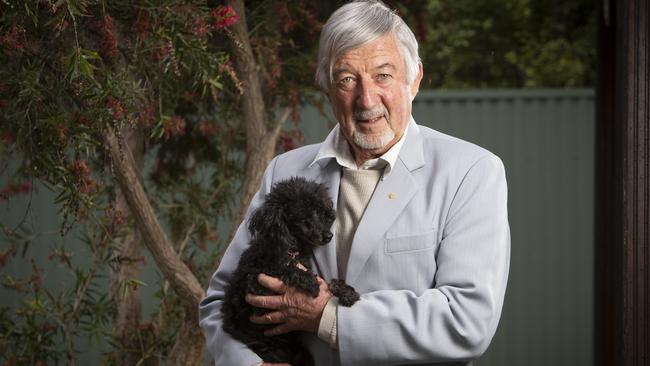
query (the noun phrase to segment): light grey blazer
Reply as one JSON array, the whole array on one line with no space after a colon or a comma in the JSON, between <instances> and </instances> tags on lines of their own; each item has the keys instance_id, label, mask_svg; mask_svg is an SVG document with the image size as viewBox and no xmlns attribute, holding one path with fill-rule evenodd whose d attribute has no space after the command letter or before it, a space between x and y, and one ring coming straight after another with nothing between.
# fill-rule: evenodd
<instances>
[{"instance_id":1,"label":"light grey blazer","mask_svg":"<svg viewBox=\"0 0 650 366\"><path fill-rule=\"evenodd\" d=\"M334 350L314 335L305 333L304 340L319 366L342 365L465 364L481 355L487 348L496 330L502 308L509 267L510 239L507 215L507 188L503 164L497 156L475 145L411 122L406 138L393 169L380 180L354 236L345 280L362 294L361 300L350 308L338 307L338 350ZM246 219L237 232L210 283L206 298L200 303L200 323L207 340L208 348L218 366L249 366L261 361L258 356L222 330L220 307L224 286L249 240ZM301 176L321 182L327 186L336 207L341 169L333 158L315 160L320 144L300 148L278 156L269 164L259 191L252 201L246 217L259 206L275 182L294 176ZM337 278L336 242L316 249L315 257L325 279Z\"/></svg>"}]
</instances>

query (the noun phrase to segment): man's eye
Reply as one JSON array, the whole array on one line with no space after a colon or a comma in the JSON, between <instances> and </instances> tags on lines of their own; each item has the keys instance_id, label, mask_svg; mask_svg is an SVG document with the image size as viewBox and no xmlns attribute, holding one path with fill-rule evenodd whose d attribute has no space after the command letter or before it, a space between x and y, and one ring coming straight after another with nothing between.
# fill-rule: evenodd
<instances>
[{"instance_id":1,"label":"man's eye","mask_svg":"<svg viewBox=\"0 0 650 366\"><path fill-rule=\"evenodd\" d=\"M348 87L353 84L354 80L354 78L349 76L347 77L342 78L338 81L338 85L342 87Z\"/></svg>"},{"instance_id":2,"label":"man's eye","mask_svg":"<svg viewBox=\"0 0 650 366\"><path fill-rule=\"evenodd\" d=\"M383 74L378 74L377 77L378 80L387 80L391 78L392 76L389 74L381 73Z\"/></svg>"}]
</instances>

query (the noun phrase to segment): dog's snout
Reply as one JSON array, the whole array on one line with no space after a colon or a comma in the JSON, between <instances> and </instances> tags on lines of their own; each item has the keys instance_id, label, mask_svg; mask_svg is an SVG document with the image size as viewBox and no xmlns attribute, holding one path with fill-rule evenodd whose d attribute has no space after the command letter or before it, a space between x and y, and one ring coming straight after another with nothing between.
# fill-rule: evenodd
<instances>
[{"instance_id":1,"label":"dog's snout","mask_svg":"<svg viewBox=\"0 0 650 366\"><path fill-rule=\"evenodd\" d=\"M323 238L325 243L329 243L331 240L333 236L332 232L326 231L324 232L323 233Z\"/></svg>"}]
</instances>

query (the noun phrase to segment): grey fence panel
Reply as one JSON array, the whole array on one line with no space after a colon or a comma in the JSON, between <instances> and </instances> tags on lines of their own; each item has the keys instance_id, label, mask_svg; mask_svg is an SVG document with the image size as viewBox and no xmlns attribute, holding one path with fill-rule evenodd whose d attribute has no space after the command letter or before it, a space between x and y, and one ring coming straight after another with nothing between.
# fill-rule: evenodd
<instances>
[{"instance_id":1,"label":"grey fence panel","mask_svg":"<svg viewBox=\"0 0 650 366\"><path fill-rule=\"evenodd\" d=\"M474 142L491 150L504 159L509 185L509 215L512 233L512 258L508 291L500 328L489 351L477 365L593 365L593 265L595 133L593 92L589 90L547 91L423 92L415 103L413 114L418 121L436 129Z\"/></svg>"}]
</instances>

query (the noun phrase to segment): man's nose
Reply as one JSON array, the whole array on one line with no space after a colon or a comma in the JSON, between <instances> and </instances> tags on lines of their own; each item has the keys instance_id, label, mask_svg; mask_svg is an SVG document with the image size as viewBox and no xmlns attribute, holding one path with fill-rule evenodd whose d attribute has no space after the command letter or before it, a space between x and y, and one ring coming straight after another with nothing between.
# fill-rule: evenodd
<instances>
[{"instance_id":1,"label":"man's nose","mask_svg":"<svg viewBox=\"0 0 650 366\"><path fill-rule=\"evenodd\" d=\"M357 85L358 93L356 103L356 107L364 109L370 109L374 107L378 104L379 100L376 85L370 80L366 79L362 79Z\"/></svg>"}]
</instances>

